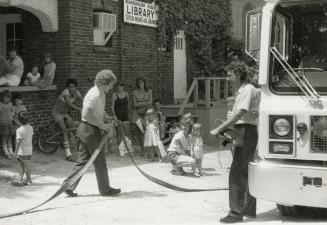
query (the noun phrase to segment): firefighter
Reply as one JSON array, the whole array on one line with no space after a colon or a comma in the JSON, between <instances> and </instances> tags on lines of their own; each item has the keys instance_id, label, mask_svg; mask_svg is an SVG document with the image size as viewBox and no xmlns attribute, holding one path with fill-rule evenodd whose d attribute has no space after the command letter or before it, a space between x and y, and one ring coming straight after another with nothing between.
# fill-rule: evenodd
<instances>
[{"instance_id":1,"label":"firefighter","mask_svg":"<svg viewBox=\"0 0 327 225\"><path fill-rule=\"evenodd\" d=\"M256 199L249 194L248 185L248 163L253 160L256 149L258 138L257 126L259 102L260 102L260 92L251 83L251 76L250 71L245 63L236 61L228 65L226 69L228 73L227 73L236 91L233 107L230 117L224 122L210 132L213 135L219 135L228 128L232 127L238 131L238 137L233 140L233 159L229 176L229 204L230 210L227 216L221 219L220 222L227 223L243 222L243 216L254 217L256 216Z\"/></svg>"}]
</instances>

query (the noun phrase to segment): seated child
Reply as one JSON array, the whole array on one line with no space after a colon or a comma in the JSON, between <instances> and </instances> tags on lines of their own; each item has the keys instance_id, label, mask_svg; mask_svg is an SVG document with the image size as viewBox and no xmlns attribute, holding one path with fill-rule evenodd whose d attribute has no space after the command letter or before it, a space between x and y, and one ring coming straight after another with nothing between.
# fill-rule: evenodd
<instances>
[{"instance_id":1,"label":"seated child","mask_svg":"<svg viewBox=\"0 0 327 225\"><path fill-rule=\"evenodd\" d=\"M196 161L196 166L192 167L194 175L195 173L195 169L198 168L199 174L201 176L203 176L202 169L202 162L204 150L203 140L201 134L201 124L199 123L195 123L193 126L192 132L191 135L191 155Z\"/></svg>"},{"instance_id":2,"label":"seated child","mask_svg":"<svg viewBox=\"0 0 327 225\"><path fill-rule=\"evenodd\" d=\"M27 86L31 86L35 84L39 79L40 77L40 73L38 71L38 66L36 65L35 64L32 68L31 72L28 73L26 77L26 79L24 83Z\"/></svg>"},{"instance_id":3,"label":"seated child","mask_svg":"<svg viewBox=\"0 0 327 225\"><path fill-rule=\"evenodd\" d=\"M147 150L147 153L150 159L150 161L155 161L154 156L155 158L155 152L158 157L158 161L162 161L160 160L167 155L159 137L159 132L158 121L155 110L153 109L148 109L146 113L146 118L145 116L146 124L144 139L144 146Z\"/></svg>"},{"instance_id":4,"label":"seated child","mask_svg":"<svg viewBox=\"0 0 327 225\"><path fill-rule=\"evenodd\" d=\"M19 177L19 181L15 181L11 184L18 186L27 185L31 185L32 183L30 169L30 165L29 161L31 160L32 152L32 144L33 128L32 126L28 124L28 116L26 112L25 111L21 111L18 115L18 119L22 125L17 129L16 134L16 141L17 139L16 146L14 156L14 158L20 161ZM26 179L24 181L24 175L26 175Z\"/></svg>"}]
</instances>

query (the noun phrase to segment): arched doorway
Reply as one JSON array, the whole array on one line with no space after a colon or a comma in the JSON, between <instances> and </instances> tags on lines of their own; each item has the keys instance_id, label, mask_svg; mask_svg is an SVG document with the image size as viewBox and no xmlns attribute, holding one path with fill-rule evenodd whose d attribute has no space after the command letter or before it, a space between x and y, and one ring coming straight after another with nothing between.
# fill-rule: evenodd
<instances>
[{"instance_id":1,"label":"arched doorway","mask_svg":"<svg viewBox=\"0 0 327 225\"><path fill-rule=\"evenodd\" d=\"M19 0L11 1L13 0L1 0L0 3L0 7L12 7L22 9L30 12L36 16L40 21L42 26L42 30L45 32L54 32L58 31L58 4L57 0Z\"/></svg>"}]
</instances>

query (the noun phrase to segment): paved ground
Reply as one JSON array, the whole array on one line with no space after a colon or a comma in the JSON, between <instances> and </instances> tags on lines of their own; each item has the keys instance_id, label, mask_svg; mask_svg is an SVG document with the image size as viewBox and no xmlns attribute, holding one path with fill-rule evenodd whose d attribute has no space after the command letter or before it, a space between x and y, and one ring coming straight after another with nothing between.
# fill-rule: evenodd
<instances>
[{"instance_id":1,"label":"paved ground","mask_svg":"<svg viewBox=\"0 0 327 225\"><path fill-rule=\"evenodd\" d=\"M170 190L153 183L144 177L137 171L128 158L121 158L113 154L107 154L107 160L112 187L122 187L122 194L117 197L103 197L98 195L96 181L92 167L83 178L76 191L82 196L75 198L67 198L64 194L32 213L0 220L1 225L19 224L30 225L66 225L139 224L217 224L220 217L225 216L228 211L228 191L186 193ZM63 151L59 151L53 155L45 155L35 151L33 158L33 186L14 187L9 184L16 175L16 162L0 158L0 214L21 210L32 206L44 200L57 190L63 180L71 173L72 163L63 160ZM136 157L137 162L143 170L152 175L179 186L191 188L207 188L226 187L228 178L228 167L231 161L231 155L229 151L219 151L220 156L224 169L219 168L217 149L210 147L204 158L205 177L199 177L190 176L182 177L173 176L169 172L171 168L169 163L149 162L143 158ZM287 218L280 216L273 203L258 201L258 216L254 219L245 218L244 222L252 224L265 223L274 224L319 222L311 219Z\"/></svg>"}]
</instances>

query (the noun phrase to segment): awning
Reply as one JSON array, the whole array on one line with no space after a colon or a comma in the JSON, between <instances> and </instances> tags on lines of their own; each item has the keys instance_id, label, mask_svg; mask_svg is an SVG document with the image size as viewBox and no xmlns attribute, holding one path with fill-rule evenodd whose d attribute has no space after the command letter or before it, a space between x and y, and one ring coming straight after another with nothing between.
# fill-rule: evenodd
<instances>
[{"instance_id":1,"label":"awning","mask_svg":"<svg viewBox=\"0 0 327 225\"><path fill-rule=\"evenodd\" d=\"M0 0L0 7L15 7L23 9L30 12L36 16L38 17L42 26L42 30L45 32L54 32L58 31L58 1L56 0Z\"/></svg>"}]
</instances>

